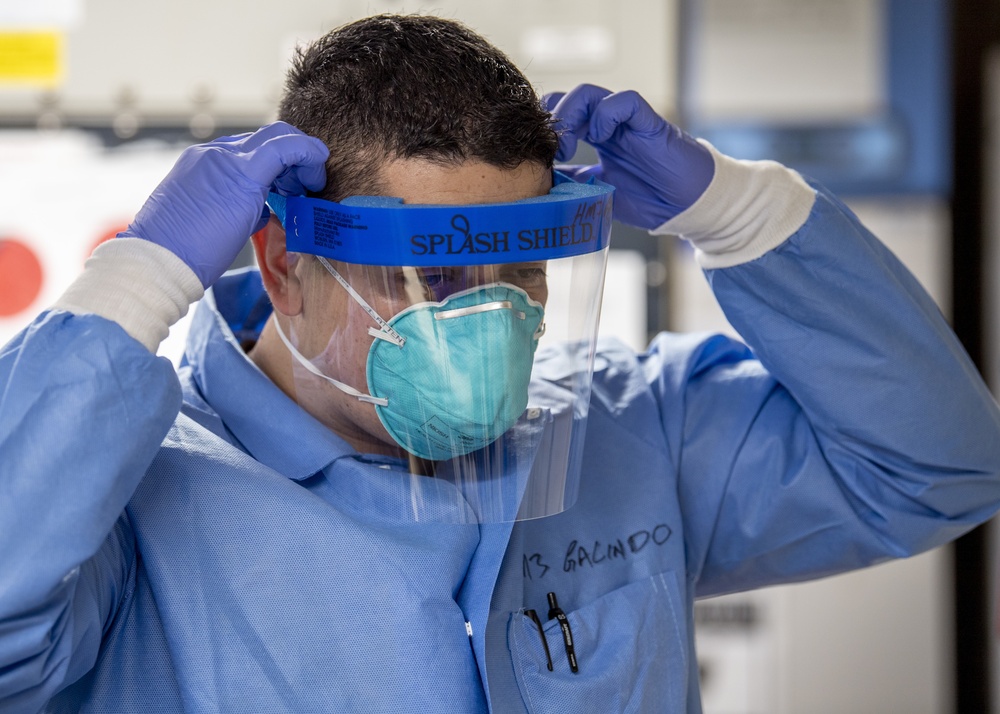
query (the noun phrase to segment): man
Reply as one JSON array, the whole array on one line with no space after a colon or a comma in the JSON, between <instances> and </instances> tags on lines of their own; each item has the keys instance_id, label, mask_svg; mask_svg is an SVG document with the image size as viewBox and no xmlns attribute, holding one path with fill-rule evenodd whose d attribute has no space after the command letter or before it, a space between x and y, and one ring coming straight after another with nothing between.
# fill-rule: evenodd
<instances>
[{"instance_id":1,"label":"man","mask_svg":"<svg viewBox=\"0 0 1000 714\"><path fill-rule=\"evenodd\" d=\"M300 56L290 75L278 125L188 150L120 239L101 247L72 289L0 352L0 698L4 711L700 711L692 622L693 598L820 576L912 554L948 541L991 516L1000 504L1000 415L953 335L920 286L835 198L776 164L735 162L673 129L635 95L584 86L550 99L556 132L523 77L488 43L455 23L426 17L375 17L336 30ZM409 471L407 453L365 397L373 320L391 307L371 297L380 284L350 265L287 251L285 225L264 207L269 188L289 198L311 192L336 201L359 195L400 197L410 204L528 203L551 192L553 159L568 159L580 139L597 148L600 165L565 169L580 181L594 176L616 187L614 214L633 225L690 239L731 322L755 351L722 337L660 336L643 356L605 345L595 365L576 502L560 513L535 520L396 519L383 512L385 484L447 484ZM207 289L179 375L152 354L172 323ZM261 271L219 278L251 232ZM544 295L514 284L516 300L544 306ZM534 381L558 385L558 377L540 367ZM506 282L477 277L471 290ZM261 310L261 282L275 311ZM299 370L292 349L316 370Z\"/></svg>"}]
</instances>

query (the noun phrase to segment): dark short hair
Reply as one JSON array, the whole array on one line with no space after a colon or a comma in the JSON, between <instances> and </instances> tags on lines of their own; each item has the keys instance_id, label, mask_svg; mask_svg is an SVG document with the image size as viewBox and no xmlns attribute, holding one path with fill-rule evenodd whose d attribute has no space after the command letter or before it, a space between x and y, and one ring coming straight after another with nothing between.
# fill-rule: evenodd
<instances>
[{"instance_id":1,"label":"dark short hair","mask_svg":"<svg viewBox=\"0 0 1000 714\"><path fill-rule=\"evenodd\" d=\"M296 54L288 74L278 118L324 141L331 149L325 198L336 201L350 195L380 194L380 166L395 159L419 158L448 165L475 159L507 170L529 161L551 168L557 148L557 138L548 115L527 79L503 53L459 22L421 15L378 15L339 27Z\"/></svg>"}]
</instances>

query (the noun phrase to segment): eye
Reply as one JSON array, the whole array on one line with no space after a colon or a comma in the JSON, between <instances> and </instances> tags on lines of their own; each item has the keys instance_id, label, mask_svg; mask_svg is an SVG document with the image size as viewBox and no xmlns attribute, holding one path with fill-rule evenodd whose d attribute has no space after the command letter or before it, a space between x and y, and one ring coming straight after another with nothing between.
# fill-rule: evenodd
<instances>
[{"instance_id":1,"label":"eye","mask_svg":"<svg viewBox=\"0 0 1000 714\"><path fill-rule=\"evenodd\" d=\"M546 274L544 263L536 264L517 264L506 266L501 273L501 279L506 282L509 282L522 287L532 287L544 284L546 280Z\"/></svg>"},{"instance_id":2,"label":"eye","mask_svg":"<svg viewBox=\"0 0 1000 714\"><path fill-rule=\"evenodd\" d=\"M427 271L423 273L422 280L428 287L433 288L439 287L449 280L449 275L444 272Z\"/></svg>"},{"instance_id":3,"label":"eye","mask_svg":"<svg viewBox=\"0 0 1000 714\"><path fill-rule=\"evenodd\" d=\"M451 279L451 271L445 268L407 268L396 272L395 277L396 283L402 285L418 285L433 288L442 285Z\"/></svg>"},{"instance_id":4,"label":"eye","mask_svg":"<svg viewBox=\"0 0 1000 714\"><path fill-rule=\"evenodd\" d=\"M429 267L417 269L421 288L426 294L428 299L441 299L446 295L456 291L463 286L463 274L461 270L447 267Z\"/></svg>"}]
</instances>

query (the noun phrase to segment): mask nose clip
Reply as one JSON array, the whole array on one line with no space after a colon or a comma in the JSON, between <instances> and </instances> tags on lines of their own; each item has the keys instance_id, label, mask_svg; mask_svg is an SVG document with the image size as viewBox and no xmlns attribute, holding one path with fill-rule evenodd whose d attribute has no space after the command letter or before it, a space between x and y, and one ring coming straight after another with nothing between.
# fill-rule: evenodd
<instances>
[{"instance_id":1,"label":"mask nose clip","mask_svg":"<svg viewBox=\"0 0 1000 714\"><path fill-rule=\"evenodd\" d=\"M526 316L524 312L515 309L512 302L508 300L502 300L437 312L434 313L434 320L442 320L455 318L497 310L508 310L518 319L525 320Z\"/></svg>"},{"instance_id":2,"label":"mask nose clip","mask_svg":"<svg viewBox=\"0 0 1000 714\"><path fill-rule=\"evenodd\" d=\"M435 320L443 320L498 310L509 310L516 319L526 320L526 315L523 311L517 310L509 300L502 300L433 313ZM537 341L545 334L546 326L545 322L540 322L533 334L532 339Z\"/></svg>"}]
</instances>

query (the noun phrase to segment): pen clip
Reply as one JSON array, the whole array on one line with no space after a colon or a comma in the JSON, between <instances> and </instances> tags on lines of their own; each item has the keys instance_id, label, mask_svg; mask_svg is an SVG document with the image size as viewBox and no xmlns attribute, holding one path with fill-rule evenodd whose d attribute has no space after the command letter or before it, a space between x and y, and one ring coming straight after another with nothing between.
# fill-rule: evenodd
<instances>
[{"instance_id":1,"label":"pen clip","mask_svg":"<svg viewBox=\"0 0 1000 714\"><path fill-rule=\"evenodd\" d=\"M575 674L579 671L574 645L572 633L568 618L559 606L554 592L548 592L547 597L548 603L550 608L548 614L550 620L554 618L558 621L562 635L571 671Z\"/></svg>"},{"instance_id":2,"label":"pen clip","mask_svg":"<svg viewBox=\"0 0 1000 714\"><path fill-rule=\"evenodd\" d=\"M549 671L553 671L553 665L550 652L547 641L541 621L535 610L531 609L532 610L526 610L524 614L530 618L536 625L540 634L547 661L547 667Z\"/></svg>"}]
</instances>

